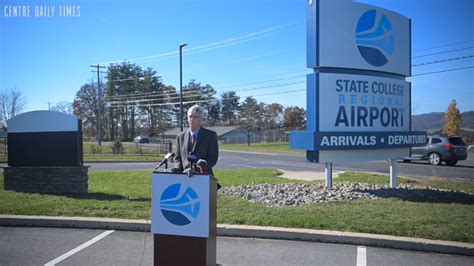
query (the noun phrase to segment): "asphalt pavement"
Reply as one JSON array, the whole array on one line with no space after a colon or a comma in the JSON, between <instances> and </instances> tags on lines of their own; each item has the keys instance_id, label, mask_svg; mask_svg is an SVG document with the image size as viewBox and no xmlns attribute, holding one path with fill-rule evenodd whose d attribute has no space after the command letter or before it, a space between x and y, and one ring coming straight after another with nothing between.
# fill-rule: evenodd
<instances>
[{"instance_id":1,"label":"asphalt pavement","mask_svg":"<svg viewBox=\"0 0 474 266\"><path fill-rule=\"evenodd\" d=\"M0 227L0 265L138 265L152 265L153 253L153 239L151 233L105 230L21 227L20 227ZM360 246L297 241L226 237L217 237L217 263L224 265L321 265L329 266L334 265L424 265L434 266L439 265L474 265L474 257L422 252Z\"/></svg>"},{"instance_id":2,"label":"asphalt pavement","mask_svg":"<svg viewBox=\"0 0 474 266\"><path fill-rule=\"evenodd\" d=\"M241 168L278 168L287 171L311 171L324 172L324 164L312 163L306 161L304 154L294 153L271 153L240 151L233 151L221 150L216 168L220 169ZM468 157L468 160L459 162L457 166L445 166L447 165L434 166L422 161L418 162L404 163L400 161L398 164L398 175L421 180L426 179L431 179L449 181L474 182L474 157ZM332 168L336 171L357 171L372 172L384 174L389 174L389 163L384 160L379 161L373 161L350 163L334 163ZM123 162L117 163L102 162L98 163L84 163L91 166L92 169L151 169L156 164L152 162Z\"/></svg>"}]
</instances>

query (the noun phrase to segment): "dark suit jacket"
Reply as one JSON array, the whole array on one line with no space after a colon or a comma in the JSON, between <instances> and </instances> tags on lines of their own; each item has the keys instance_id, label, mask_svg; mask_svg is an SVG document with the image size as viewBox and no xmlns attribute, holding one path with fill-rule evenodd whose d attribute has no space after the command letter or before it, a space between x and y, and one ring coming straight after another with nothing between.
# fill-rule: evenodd
<instances>
[{"instance_id":1,"label":"dark suit jacket","mask_svg":"<svg viewBox=\"0 0 474 266\"><path fill-rule=\"evenodd\" d=\"M201 126L196 142L196 145L193 152L191 154L195 155L198 159L202 159L207 161L207 169L209 173L214 176L213 170L212 169L216 164L218 160L218 143L217 136L216 132L207 129ZM189 167L189 163L187 159L188 151L188 145L190 134L189 128L185 130L177 135L176 140L175 159L178 163L178 168L181 173L185 168Z\"/></svg>"}]
</instances>

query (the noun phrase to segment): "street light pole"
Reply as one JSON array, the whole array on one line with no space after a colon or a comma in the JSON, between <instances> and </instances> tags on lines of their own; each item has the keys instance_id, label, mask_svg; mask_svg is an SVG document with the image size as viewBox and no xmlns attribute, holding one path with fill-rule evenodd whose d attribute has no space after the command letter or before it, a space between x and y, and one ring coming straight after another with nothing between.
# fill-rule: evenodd
<instances>
[{"instance_id":1,"label":"street light pole","mask_svg":"<svg viewBox=\"0 0 474 266\"><path fill-rule=\"evenodd\" d=\"M179 46L180 68L180 128L182 132L183 130L183 93L182 76L182 48L188 45L184 43Z\"/></svg>"},{"instance_id":2,"label":"street light pole","mask_svg":"<svg viewBox=\"0 0 474 266\"><path fill-rule=\"evenodd\" d=\"M98 64L96 65L92 65L89 67L97 68L97 79L98 99L98 112L97 119L98 129L97 127L98 143L100 147L102 143L102 128L101 117L102 113L101 106L102 101L101 97L102 91L101 93L100 78L100 73L107 73L105 72L100 71L101 68L106 68L105 66L101 66ZM96 71L91 71L94 72Z\"/></svg>"}]
</instances>

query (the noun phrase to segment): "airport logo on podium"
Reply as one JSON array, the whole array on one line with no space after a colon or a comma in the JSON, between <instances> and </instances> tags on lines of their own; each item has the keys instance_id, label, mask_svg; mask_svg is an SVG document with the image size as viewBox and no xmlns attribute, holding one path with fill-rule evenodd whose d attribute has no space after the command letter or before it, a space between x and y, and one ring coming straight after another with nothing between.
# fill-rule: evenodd
<instances>
[{"instance_id":1,"label":"airport logo on podium","mask_svg":"<svg viewBox=\"0 0 474 266\"><path fill-rule=\"evenodd\" d=\"M169 186L164 190L160 198L160 209L163 215L167 221L175 225L181 226L190 224L199 214L200 210L200 201L196 191L189 186L183 186L179 183L177 183Z\"/></svg>"},{"instance_id":2,"label":"airport logo on podium","mask_svg":"<svg viewBox=\"0 0 474 266\"><path fill-rule=\"evenodd\" d=\"M388 18L383 14L377 13L377 10L374 9L366 11L360 18L357 24L356 31L356 43L359 51L363 58L370 64L377 67L383 66L388 63L388 56L392 55L394 51L394 38L392 30L392 26Z\"/></svg>"}]
</instances>

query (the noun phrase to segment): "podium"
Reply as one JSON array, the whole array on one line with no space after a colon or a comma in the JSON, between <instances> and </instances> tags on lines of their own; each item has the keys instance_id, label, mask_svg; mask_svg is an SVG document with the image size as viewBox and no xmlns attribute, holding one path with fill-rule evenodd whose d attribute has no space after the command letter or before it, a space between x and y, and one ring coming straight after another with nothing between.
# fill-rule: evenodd
<instances>
[{"instance_id":1,"label":"podium","mask_svg":"<svg viewBox=\"0 0 474 266\"><path fill-rule=\"evenodd\" d=\"M216 265L216 229L217 207L217 181L213 176L196 174L189 178L187 174L179 174L164 172L153 172L152 177L152 212L151 231L154 235L154 265Z\"/></svg>"}]
</instances>

